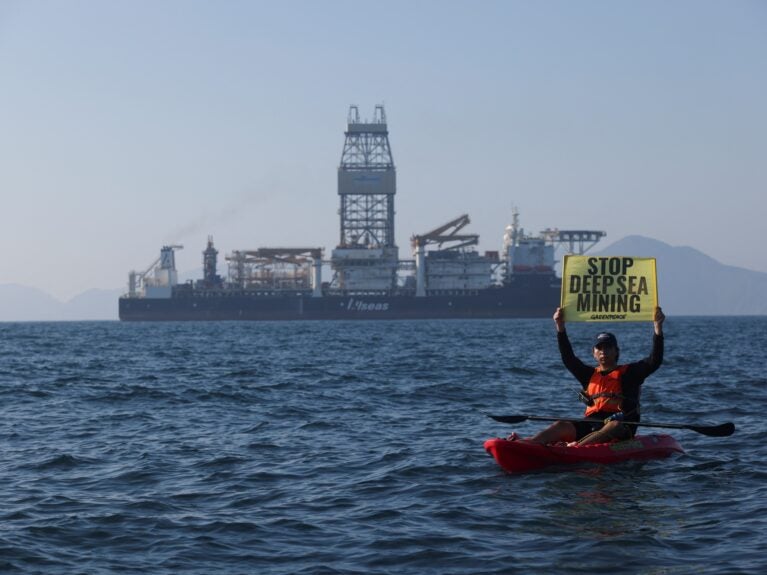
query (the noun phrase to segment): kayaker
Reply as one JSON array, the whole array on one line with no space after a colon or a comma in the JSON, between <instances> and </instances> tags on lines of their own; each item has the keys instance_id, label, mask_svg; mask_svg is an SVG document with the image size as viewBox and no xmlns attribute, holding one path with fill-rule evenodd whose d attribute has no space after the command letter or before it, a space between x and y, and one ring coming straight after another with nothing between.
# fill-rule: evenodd
<instances>
[{"instance_id":1,"label":"kayaker","mask_svg":"<svg viewBox=\"0 0 767 575\"><path fill-rule=\"evenodd\" d=\"M585 418L600 420L595 423L585 422L557 421L528 440L546 444L560 442L582 445L632 438L637 426L625 425L622 421L640 421L640 387L646 378L658 369L662 362L664 349L663 326L665 316L660 307L655 307L653 320L654 330L652 351L649 356L637 362L623 365L618 364L620 351L616 337L612 333L604 332L597 335L593 345L593 356L597 363L596 367L589 366L575 356L565 328L564 311L558 307L553 316L556 327L558 344L563 363L581 384L583 390L580 396L587 404Z\"/></svg>"}]
</instances>

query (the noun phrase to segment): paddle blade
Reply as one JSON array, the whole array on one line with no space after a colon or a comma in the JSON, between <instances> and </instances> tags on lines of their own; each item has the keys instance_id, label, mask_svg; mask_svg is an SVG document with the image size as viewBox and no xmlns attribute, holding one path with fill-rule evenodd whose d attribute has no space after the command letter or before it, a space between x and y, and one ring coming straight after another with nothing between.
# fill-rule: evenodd
<instances>
[{"instance_id":1,"label":"paddle blade","mask_svg":"<svg viewBox=\"0 0 767 575\"><path fill-rule=\"evenodd\" d=\"M688 426L688 428L704 435L715 437L726 437L732 435L736 429L732 422L728 422L723 424L715 426Z\"/></svg>"},{"instance_id":2,"label":"paddle blade","mask_svg":"<svg viewBox=\"0 0 767 575\"><path fill-rule=\"evenodd\" d=\"M509 415L505 416L487 415L496 421L503 423L513 424L520 423L530 418L525 415Z\"/></svg>"}]
</instances>

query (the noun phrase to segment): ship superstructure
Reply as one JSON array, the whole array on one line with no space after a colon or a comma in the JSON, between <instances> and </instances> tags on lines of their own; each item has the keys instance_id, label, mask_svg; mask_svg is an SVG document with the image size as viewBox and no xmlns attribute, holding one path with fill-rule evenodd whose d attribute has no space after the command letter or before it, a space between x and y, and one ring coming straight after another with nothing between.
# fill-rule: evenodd
<instances>
[{"instance_id":1,"label":"ship superstructure","mask_svg":"<svg viewBox=\"0 0 767 575\"><path fill-rule=\"evenodd\" d=\"M166 245L161 248L160 255L147 269L142 272L133 271L129 272L129 288L127 297L134 298L140 297L152 299L158 298L163 299L171 297L173 289L178 283L178 277L175 265L175 250L184 248L180 245Z\"/></svg>"},{"instance_id":2,"label":"ship superstructure","mask_svg":"<svg viewBox=\"0 0 767 575\"><path fill-rule=\"evenodd\" d=\"M174 253L182 245L163 246L160 256L143 272L130 272L128 293L118 301L121 320L240 320L486 318L548 316L558 303L561 282L554 270L556 248L562 246L571 252L584 253L605 235L602 231L548 229L535 236L527 235L520 226L518 210L512 209L512 223L506 228L501 251L478 252L479 236L465 231L471 220L466 213L429 231L411 236L412 259L400 260L395 238L395 216L396 175L384 108L376 105L372 120L361 121L357 106L350 107L338 174L340 238L327 261L322 247L266 247L233 251L225 256L228 266L226 278L218 274L218 252L210 236L203 254L203 279L178 284ZM332 269L332 278L323 283L323 265Z\"/></svg>"}]
</instances>

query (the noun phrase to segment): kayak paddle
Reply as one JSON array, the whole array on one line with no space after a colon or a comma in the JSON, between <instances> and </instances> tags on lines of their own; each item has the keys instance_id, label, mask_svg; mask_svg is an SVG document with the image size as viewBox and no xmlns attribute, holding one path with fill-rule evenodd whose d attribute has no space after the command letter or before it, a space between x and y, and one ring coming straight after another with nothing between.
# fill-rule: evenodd
<instances>
[{"instance_id":1,"label":"kayak paddle","mask_svg":"<svg viewBox=\"0 0 767 575\"><path fill-rule=\"evenodd\" d=\"M639 422L623 421L622 423L629 425L664 428L683 429L691 430L704 435L715 437L724 437L732 435L735 431L735 427L733 423L729 422L718 425L699 425L660 423ZM586 422L603 423L603 420L595 419L578 419L557 417L526 415L509 415L503 416L487 415L491 418L502 423L507 423L511 424L520 423L527 420L554 421Z\"/></svg>"}]
</instances>

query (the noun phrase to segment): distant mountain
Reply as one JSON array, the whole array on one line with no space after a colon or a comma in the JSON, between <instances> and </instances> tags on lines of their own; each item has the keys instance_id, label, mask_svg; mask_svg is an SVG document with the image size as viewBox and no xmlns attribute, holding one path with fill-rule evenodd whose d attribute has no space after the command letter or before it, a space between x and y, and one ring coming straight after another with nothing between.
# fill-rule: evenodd
<instances>
[{"instance_id":1,"label":"distant mountain","mask_svg":"<svg viewBox=\"0 0 767 575\"><path fill-rule=\"evenodd\" d=\"M125 293L125 289L114 289L110 290L100 289L92 289L78 295L64 304L67 316L71 319L84 320L118 320L118 298Z\"/></svg>"},{"instance_id":2,"label":"distant mountain","mask_svg":"<svg viewBox=\"0 0 767 575\"><path fill-rule=\"evenodd\" d=\"M118 320L118 306L117 301L123 290L105 290L95 289L87 291L66 302L61 302L48 294L36 288L14 284L2 284L0 288L0 321L56 321L79 320Z\"/></svg>"},{"instance_id":3,"label":"distant mountain","mask_svg":"<svg viewBox=\"0 0 767 575\"><path fill-rule=\"evenodd\" d=\"M656 257L659 299L665 313L676 315L767 315L767 273L759 272L722 264L692 247L674 247L657 240L635 235L625 237L593 255L615 255Z\"/></svg>"},{"instance_id":4,"label":"distant mountain","mask_svg":"<svg viewBox=\"0 0 767 575\"><path fill-rule=\"evenodd\" d=\"M5 284L0 286L0 321L41 321L53 319L62 319L62 303L46 293L38 289L16 284Z\"/></svg>"}]
</instances>

